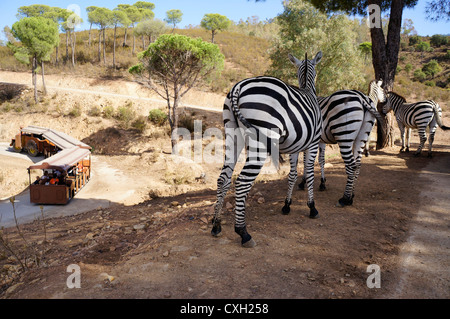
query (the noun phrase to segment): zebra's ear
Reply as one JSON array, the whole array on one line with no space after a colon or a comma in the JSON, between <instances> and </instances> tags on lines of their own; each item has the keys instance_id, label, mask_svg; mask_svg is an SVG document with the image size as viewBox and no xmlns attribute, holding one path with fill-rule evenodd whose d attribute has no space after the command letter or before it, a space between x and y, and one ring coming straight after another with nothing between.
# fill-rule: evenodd
<instances>
[{"instance_id":1,"label":"zebra's ear","mask_svg":"<svg viewBox=\"0 0 450 319\"><path fill-rule=\"evenodd\" d=\"M291 54L288 54L289 59L292 63L298 67L300 65L300 61L295 57Z\"/></svg>"},{"instance_id":2,"label":"zebra's ear","mask_svg":"<svg viewBox=\"0 0 450 319\"><path fill-rule=\"evenodd\" d=\"M377 83L378 86L381 87L383 82L382 80L379 80Z\"/></svg>"},{"instance_id":3,"label":"zebra's ear","mask_svg":"<svg viewBox=\"0 0 450 319\"><path fill-rule=\"evenodd\" d=\"M319 51L316 55L312 62L316 65L321 61L322 57L322 51Z\"/></svg>"}]
</instances>

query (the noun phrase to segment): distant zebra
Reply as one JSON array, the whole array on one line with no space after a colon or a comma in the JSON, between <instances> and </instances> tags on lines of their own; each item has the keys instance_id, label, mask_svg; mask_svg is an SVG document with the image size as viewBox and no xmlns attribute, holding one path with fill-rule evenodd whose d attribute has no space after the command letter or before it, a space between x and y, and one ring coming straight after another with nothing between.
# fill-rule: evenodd
<instances>
[{"instance_id":1,"label":"distant zebra","mask_svg":"<svg viewBox=\"0 0 450 319\"><path fill-rule=\"evenodd\" d=\"M428 157L432 157L432 145L435 133L438 126L445 130L449 130L450 127L444 126L442 122L442 111L438 103L432 100L421 101L414 103L406 103L406 99L398 94L390 91L387 95L387 102L383 107L383 111L386 115L392 108L394 112L401 135L402 141L402 147L400 151L401 152L405 151L405 140L404 138L405 128L408 128L407 139L406 152L409 152L411 129L416 128L418 129L420 144L414 155L416 156L420 155L426 141L426 130L429 125L429 146Z\"/></svg>"},{"instance_id":2,"label":"distant zebra","mask_svg":"<svg viewBox=\"0 0 450 319\"><path fill-rule=\"evenodd\" d=\"M336 92L327 97L318 97L318 101L321 108L323 127L319 149L319 161L321 168L321 183L319 189L326 190L326 181L324 168L325 162L325 150L326 144L338 144L340 149L341 155L344 162L347 175L347 182L344 195L338 202L337 206L342 207L348 205L352 205L354 196L355 183L360 171L361 161L362 154L376 120L383 125L384 119L376 108L378 101L385 102L386 97L384 91L381 87L382 82L371 81L369 85L369 97L357 90L344 90ZM305 174L302 181L299 185L299 189L304 189L305 179Z\"/></svg>"},{"instance_id":3,"label":"distant zebra","mask_svg":"<svg viewBox=\"0 0 450 319\"><path fill-rule=\"evenodd\" d=\"M293 88L277 78L263 76L246 79L241 81L234 86L228 94L224 104L223 116L226 136L226 147L225 162L217 184L217 199L213 221L212 236L218 236L221 231L221 221L220 216L225 195L231 184L232 174L239 156L245 145L247 156L245 165L236 181L235 200L235 230L241 237L243 247L252 247L256 244L246 230L245 215L245 202L248 194L266 159L267 153L271 153L272 157L282 153L289 154L291 167L288 180L289 184L287 195L283 209L283 213L288 213L290 209L292 191L297 178L298 153L305 150L308 192L308 200L307 204L310 209L310 218L318 218L318 212L315 207L313 193L314 171L314 161L317 154L322 122L315 89L315 66L323 58L320 51L313 60L300 60L289 54L290 61L296 65L300 88ZM267 137L271 141L258 140L256 133ZM257 152L257 157L248 154L253 150L264 150Z\"/></svg>"}]
</instances>

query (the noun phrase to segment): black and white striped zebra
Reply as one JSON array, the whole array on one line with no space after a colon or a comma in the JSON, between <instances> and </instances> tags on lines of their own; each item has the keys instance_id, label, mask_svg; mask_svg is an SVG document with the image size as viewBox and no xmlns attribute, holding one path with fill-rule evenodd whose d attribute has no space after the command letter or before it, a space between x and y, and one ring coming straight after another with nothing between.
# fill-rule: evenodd
<instances>
[{"instance_id":1,"label":"black and white striped zebra","mask_svg":"<svg viewBox=\"0 0 450 319\"><path fill-rule=\"evenodd\" d=\"M256 178L264 165L268 152L274 158L283 153L289 154L291 170L288 179L289 187L282 213L288 213L290 209L292 191L297 178L297 165L299 152L305 151L307 155L305 164L307 173L308 197L307 205L310 209L310 218L318 218L318 212L315 206L313 194L314 170L314 161L317 154L322 122L315 89L315 66L323 58L320 51L313 60L299 60L289 54L290 61L298 67L299 88L293 88L277 78L263 76L246 79L236 84L228 94L224 104L223 116L226 136L226 147L225 162L217 184L217 199L213 221L212 236L218 236L221 231L221 221L220 216L225 195L231 184L232 175L238 158L245 146L247 154L246 162L236 181L235 194L235 230L241 237L243 247L252 247L256 244L246 230L245 215L245 202L248 194ZM260 150L256 156L248 156L252 150Z\"/></svg>"},{"instance_id":2,"label":"black and white striped zebra","mask_svg":"<svg viewBox=\"0 0 450 319\"><path fill-rule=\"evenodd\" d=\"M429 145L428 156L432 157L432 146L436 130L438 126L445 130L449 130L450 127L444 126L442 122L442 111L439 104L432 100L421 101L414 103L407 103L405 98L394 92L389 92L387 95L387 102L383 107L383 111L386 115L391 109L394 112L401 135L402 145L400 152L404 151L409 152L411 129L418 129L420 143L418 148L414 155L419 156L427 139L426 132L427 127L429 127ZM406 127L407 131L407 144L405 150L405 140L404 136Z\"/></svg>"},{"instance_id":3,"label":"black and white striped zebra","mask_svg":"<svg viewBox=\"0 0 450 319\"><path fill-rule=\"evenodd\" d=\"M369 97L357 90L344 90L336 92L327 97L317 97L321 110L323 123L321 139L319 147L319 161L321 169L321 183L319 189L326 190L326 182L324 166L325 166L325 152L326 144L338 144L342 158L344 162L347 176L347 181L345 191L343 196L338 202L337 206L342 207L348 205L352 205L354 196L355 182L359 175L361 164L361 158L376 120L382 125L384 119L381 114L377 111L376 106L378 102L384 103L386 98L384 90L381 86L381 81L372 81L369 85ZM304 174L302 181L299 185L300 190L304 188L305 178Z\"/></svg>"}]
</instances>

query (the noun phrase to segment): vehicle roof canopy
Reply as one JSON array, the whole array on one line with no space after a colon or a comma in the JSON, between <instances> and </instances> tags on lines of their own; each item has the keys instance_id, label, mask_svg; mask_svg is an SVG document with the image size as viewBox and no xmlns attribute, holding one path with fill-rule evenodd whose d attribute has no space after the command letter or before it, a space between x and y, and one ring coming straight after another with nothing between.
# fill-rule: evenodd
<instances>
[{"instance_id":1,"label":"vehicle roof canopy","mask_svg":"<svg viewBox=\"0 0 450 319\"><path fill-rule=\"evenodd\" d=\"M22 133L28 133L32 134L41 135L48 140L57 146L61 149L69 149L77 146L84 149L90 149L92 148L88 145L62 132L56 131L52 129L35 126L29 126L20 129Z\"/></svg>"},{"instance_id":2,"label":"vehicle roof canopy","mask_svg":"<svg viewBox=\"0 0 450 319\"><path fill-rule=\"evenodd\" d=\"M90 155L90 151L91 150L77 146L67 149L65 149L50 157L30 166L27 170L48 169L54 169L67 171L71 167L75 165L80 161L86 158Z\"/></svg>"}]
</instances>

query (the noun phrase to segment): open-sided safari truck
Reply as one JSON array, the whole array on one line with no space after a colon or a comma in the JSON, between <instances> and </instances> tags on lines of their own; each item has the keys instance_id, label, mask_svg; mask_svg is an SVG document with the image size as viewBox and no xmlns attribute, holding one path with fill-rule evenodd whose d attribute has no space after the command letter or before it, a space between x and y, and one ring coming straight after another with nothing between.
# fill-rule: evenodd
<instances>
[{"instance_id":1,"label":"open-sided safari truck","mask_svg":"<svg viewBox=\"0 0 450 319\"><path fill-rule=\"evenodd\" d=\"M86 147L87 145L64 133L52 129L35 126L28 126L20 129L19 133L12 140L11 145L16 152L27 151L30 156L34 157L42 153L45 157L49 157L57 153L58 151L70 148L79 145Z\"/></svg>"},{"instance_id":2,"label":"open-sided safari truck","mask_svg":"<svg viewBox=\"0 0 450 319\"><path fill-rule=\"evenodd\" d=\"M67 204L87 183L90 179L91 175L91 155L90 148L77 146L67 149L65 149L50 157L32 165L28 168L30 184L30 202L38 204ZM42 170L42 176L36 176L36 180L32 183L31 170Z\"/></svg>"}]
</instances>

